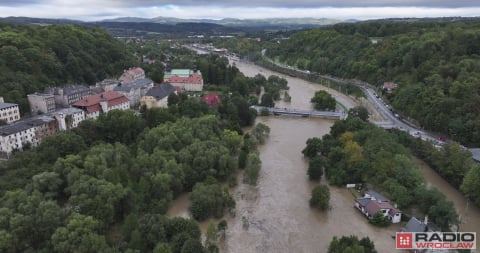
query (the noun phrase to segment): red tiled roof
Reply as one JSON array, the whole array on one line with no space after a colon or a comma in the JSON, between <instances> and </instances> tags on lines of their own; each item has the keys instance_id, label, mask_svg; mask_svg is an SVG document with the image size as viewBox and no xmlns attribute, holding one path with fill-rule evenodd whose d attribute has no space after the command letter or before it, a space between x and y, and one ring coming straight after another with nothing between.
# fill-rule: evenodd
<instances>
[{"instance_id":1,"label":"red tiled roof","mask_svg":"<svg viewBox=\"0 0 480 253\"><path fill-rule=\"evenodd\" d=\"M196 73L195 73L187 77L180 77L176 75L171 76L167 81L173 83L189 83L198 84L202 84L202 76Z\"/></svg>"},{"instance_id":2,"label":"red tiled roof","mask_svg":"<svg viewBox=\"0 0 480 253\"><path fill-rule=\"evenodd\" d=\"M124 71L124 73L120 76L119 80L123 81L124 84L126 84L130 83L139 78L143 78L145 73L143 69L139 67L135 67Z\"/></svg>"},{"instance_id":3,"label":"red tiled roof","mask_svg":"<svg viewBox=\"0 0 480 253\"><path fill-rule=\"evenodd\" d=\"M86 109L88 113L96 112L101 110L100 102L103 100L103 101L107 101L107 103L108 107L112 107L116 105L124 103L130 101L124 95L114 91L109 91L107 92L103 92L103 93L87 97L74 103L73 106Z\"/></svg>"}]
</instances>

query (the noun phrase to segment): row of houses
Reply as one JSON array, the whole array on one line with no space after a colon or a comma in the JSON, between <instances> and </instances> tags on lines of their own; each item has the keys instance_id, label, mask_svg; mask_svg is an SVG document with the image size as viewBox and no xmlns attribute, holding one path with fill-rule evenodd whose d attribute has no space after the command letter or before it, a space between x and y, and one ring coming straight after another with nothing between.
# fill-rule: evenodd
<instances>
[{"instance_id":1,"label":"row of houses","mask_svg":"<svg viewBox=\"0 0 480 253\"><path fill-rule=\"evenodd\" d=\"M40 115L25 119L20 120L0 127L0 159L8 159L14 151L21 151L27 146L37 146L41 141L43 139L56 133L61 130L65 130L77 127L79 123L85 119L85 115L83 111L77 108L63 108L46 114Z\"/></svg>"},{"instance_id":2,"label":"row of houses","mask_svg":"<svg viewBox=\"0 0 480 253\"><path fill-rule=\"evenodd\" d=\"M169 94L185 91L200 91L204 88L200 70L176 69L165 73L165 80L170 82L157 85L151 80L146 77L142 68L129 68L117 79L107 79L91 87L75 84L67 85L63 87L48 87L41 93L36 93L27 95L30 106L31 118L20 120L20 112L17 104L6 103L0 97L0 120L6 121L8 125L0 126L0 159L8 159L14 151L21 151L27 146L37 146L43 138L50 136L59 131L77 127L80 122L87 119L95 119L102 113L117 109L122 110L127 110L140 104L148 108L161 107L167 107ZM219 103L219 98L217 94L205 96L205 102L210 105Z\"/></svg>"},{"instance_id":3,"label":"row of houses","mask_svg":"<svg viewBox=\"0 0 480 253\"><path fill-rule=\"evenodd\" d=\"M85 97L77 101L67 108L55 108L40 115L36 115L32 117L23 119L6 125L0 126L0 159L8 159L14 151L21 151L27 146L37 146L43 139L56 133L59 131L71 129L77 127L79 123L87 119L95 119L101 114L115 109L124 110L130 109L130 101L123 95L115 91L111 91Z\"/></svg>"}]
</instances>

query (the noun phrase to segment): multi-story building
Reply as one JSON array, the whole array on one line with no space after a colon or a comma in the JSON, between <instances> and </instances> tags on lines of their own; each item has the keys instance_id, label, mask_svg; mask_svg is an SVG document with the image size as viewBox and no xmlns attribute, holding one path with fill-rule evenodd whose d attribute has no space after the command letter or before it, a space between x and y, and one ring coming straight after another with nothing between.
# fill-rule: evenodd
<instances>
[{"instance_id":1,"label":"multi-story building","mask_svg":"<svg viewBox=\"0 0 480 253\"><path fill-rule=\"evenodd\" d=\"M18 104L9 103L5 103L2 96L1 98L0 96L0 120L4 120L8 123L14 122L20 119L20 114Z\"/></svg>"},{"instance_id":2,"label":"multi-story building","mask_svg":"<svg viewBox=\"0 0 480 253\"><path fill-rule=\"evenodd\" d=\"M122 94L130 100L130 107L134 107L140 103L140 99L152 88L154 84L152 80L147 78L142 78L144 79L138 79L128 84L124 84L120 86L115 87L113 90Z\"/></svg>"},{"instance_id":3,"label":"multi-story building","mask_svg":"<svg viewBox=\"0 0 480 253\"><path fill-rule=\"evenodd\" d=\"M124 72L119 78L122 84L128 84L136 80L145 78L145 73L143 69L139 67L134 67L132 68L127 69L129 70L124 70Z\"/></svg>"},{"instance_id":4,"label":"multi-story building","mask_svg":"<svg viewBox=\"0 0 480 253\"><path fill-rule=\"evenodd\" d=\"M140 103L141 105L146 107L148 109L158 107L167 107L168 105L168 96L172 93L176 93L176 89L171 84L167 83L163 83L150 89L146 94L146 95L141 98Z\"/></svg>"},{"instance_id":5,"label":"multi-story building","mask_svg":"<svg viewBox=\"0 0 480 253\"><path fill-rule=\"evenodd\" d=\"M164 77L164 82L167 82L174 86L186 91L203 91L203 80L201 72L199 70L181 69L172 69L171 71L165 72Z\"/></svg>"},{"instance_id":6,"label":"multi-story building","mask_svg":"<svg viewBox=\"0 0 480 253\"><path fill-rule=\"evenodd\" d=\"M32 125L22 121L8 124L9 125L0 126L0 158L4 159L8 159L13 151L22 151L25 146L33 144L35 135L35 127Z\"/></svg>"},{"instance_id":7,"label":"multi-story building","mask_svg":"<svg viewBox=\"0 0 480 253\"><path fill-rule=\"evenodd\" d=\"M74 107L70 108L65 108L57 110L49 115L56 119L59 131L60 130L66 130L70 129L75 128L79 125L79 123L85 120L85 114L83 110Z\"/></svg>"},{"instance_id":8,"label":"multi-story building","mask_svg":"<svg viewBox=\"0 0 480 253\"><path fill-rule=\"evenodd\" d=\"M41 113L46 114L44 113L49 113L55 111L56 108L54 94L35 93L27 95L27 96L30 106L30 110L32 115L36 115Z\"/></svg>"},{"instance_id":9,"label":"multi-story building","mask_svg":"<svg viewBox=\"0 0 480 253\"><path fill-rule=\"evenodd\" d=\"M102 88L104 92L109 91L113 91L115 87L122 85L120 80L112 79L106 79L100 82L96 83L96 87L100 87Z\"/></svg>"},{"instance_id":10,"label":"multi-story building","mask_svg":"<svg viewBox=\"0 0 480 253\"><path fill-rule=\"evenodd\" d=\"M53 117L46 115L39 115L24 121L26 125L27 124L33 127L35 135L33 137L31 142L32 146L36 146L40 144L41 141L45 138L49 136L51 136L58 132L58 125L56 121Z\"/></svg>"},{"instance_id":11,"label":"multi-story building","mask_svg":"<svg viewBox=\"0 0 480 253\"><path fill-rule=\"evenodd\" d=\"M68 107L78 101L88 96L92 95L92 91L87 87L83 85L67 85L62 88L54 87L56 88L49 88L45 89L45 93L49 94L53 94L55 99L55 103L60 107Z\"/></svg>"},{"instance_id":12,"label":"multi-story building","mask_svg":"<svg viewBox=\"0 0 480 253\"><path fill-rule=\"evenodd\" d=\"M117 109L122 110L128 110L130 107L129 99L122 94L114 91L111 91L87 97L73 104L73 106L80 109L84 111L85 115L85 119L96 118L102 113L106 113L111 110Z\"/></svg>"}]
</instances>

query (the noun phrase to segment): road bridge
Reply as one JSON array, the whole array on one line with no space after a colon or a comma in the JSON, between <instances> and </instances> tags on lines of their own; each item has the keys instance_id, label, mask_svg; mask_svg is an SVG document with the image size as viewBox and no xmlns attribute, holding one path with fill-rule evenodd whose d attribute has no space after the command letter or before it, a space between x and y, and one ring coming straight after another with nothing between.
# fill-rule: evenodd
<instances>
[{"instance_id":1,"label":"road bridge","mask_svg":"<svg viewBox=\"0 0 480 253\"><path fill-rule=\"evenodd\" d=\"M260 106L252 106L250 107L254 109L259 113L266 110L267 111L271 114L276 115L289 115L293 116L312 117L318 117L332 119L342 119L346 118L346 114L343 112L328 111L310 110L303 110L288 108L276 108Z\"/></svg>"}]
</instances>

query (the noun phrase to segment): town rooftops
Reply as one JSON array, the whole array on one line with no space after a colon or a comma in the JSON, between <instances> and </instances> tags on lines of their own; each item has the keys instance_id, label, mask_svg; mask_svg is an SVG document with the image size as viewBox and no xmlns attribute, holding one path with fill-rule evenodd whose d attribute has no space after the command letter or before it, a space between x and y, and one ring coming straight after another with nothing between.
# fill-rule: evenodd
<instances>
[{"instance_id":1,"label":"town rooftops","mask_svg":"<svg viewBox=\"0 0 480 253\"><path fill-rule=\"evenodd\" d=\"M0 109L3 109L13 107L18 106L18 104L10 103L0 103Z\"/></svg>"},{"instance_id":2,"label":"town rooftops","mask_svg":"<svg viewBox=\"0 0 480 253\"><path fill-rule=\"evenodd\" d=\"M168 83L163 83L150 89L146 94L146 96L151 96L155 98L157 100L163 99L163 98L176 91L175 87Z\"/></svg>"},{"instance_id":3,"label":"town rooftops","mask_svg":"<svg viewBox=\"0 0 480 253\"><path fill-rule=\"evenodd\" d=\"M70 95L78 92L89 91L89 88L83 85L68 85L63 88L64 95Z\"/></svg>"},{"instance_id":4,"label":"town rooftops","mask_svg":"<svg viewBox=\"0 0 480 253\"><path fill-rule=\"evenodd\" d=\"M54 95L53 94L47 93L42 93L34 92L36 93L28 94L27 97L32 96L47 97L52 97L53 99Z\"/></svg>"},{"instance_id":5,"label":"town rooftops","mask_svg":"<svg viewBox=\"0 0 480 253\"><path fill-rule=\"evenodd\" d=\"M89 96L81 100L80 100L73 104L73 106L80 108L84 108L86 109L88 113L96 112L101 110L101 107L100 102L103 101L107 101L109 107L110 107L130 101L124 95L114 91L108 91L110 92L105 92L100 94Z\"/></svg>"},{"instance_id":6,"label":"town rooftops","mask_svg":"<svg viewBox=\"0 0 480 253\"><path fill-rule=\"evenodd\" d=\"M148 86L154 82L150 79L146 78L141 78L143 79L138 79L131 82L131 83L120 86L115 87L114 90L115 91L125 92L129 92L130 90L144 87Z\"/></svg>"},{"instance_id":7,"label":"town rooftops","mask_svg":"<svg viewBox=\"0 0 480 253\"><path fill-rule=\"evenodd\" d=\"M49 94L59 95L61 90L63 90L63 95L67 95L66 96L80 92L89 91L89 88L83 85L73 84L67 84L66 86L62 87L49 87L45 88L44 93Z\"/></svg>"},{"instance_id":8,"label":"town rooftops","mask_svg":"<svg viewBox=\"0 0 480 253\"><path fill-rule=\"evenodd\" d=\"M11 135L17 133L27 130L33 127L33 126L24 121L20 121L20 122L13 123L11 124L0 126L0 135L5 136Z\"/></svg>"},{"instance_id":9,"label":"town rooftops","mask_svg":"<svg viewBox=\"0 0 480 253\"><path fill-rule=\"evenodd\" d=\"M195 73L190 76L186 77L182 77L175 75L168 78L168 82L175 83L189 83L198 84L202 84L203 81L202 76L196 73Z\"/></svg>"},{"instance_id":10,"label":"town rooftops","mask_svg":"<svg viewBox=\"0 0 480 253\"><path fill-rule=\"evenodd\" d=\"M369 190L364 193L365 197L369 198L374 199L381 202L387 202L390 200L381 194L373 190Z\"/></svg>"},{"instance_id":11,"label":"town rooftops","mask_svg":"<svg viewBox=\"0 0 480 253\"><path fill-rule=\"evenodd\" d=\"M166 79L167 79L173 76L185 77L189 77L189 76L194 74L195 73L201 75L201 73L199 70L183 69L173 69L171 71L165 72L164 77Z\"/></svg>"},{"instance_id":12,"label":"town rooftops","mask_svg":"<svg viewBox=\"0 0 480 253\"><path fill-rule=\"evenodd\" d=\"M82 110L74 107L69 107L71 108L64 108L58 109L50 113L47 114L52 115L61 114L68 115L72 115L74 114L83 112Z\"/></svg>"},{"instance_id":13,"label":"town rooftops","mask_svg":"<svg viewBox=\"0 0 480 253\"><path fill-rule=\"evenodd\" d=\"M139 67L134 67L127 70L124 70L124 72L119 78L119 80L125 84L131 83L132 82L137 79L146 77L145 76L145 73L143 69Z\"/></svg>"}]
</instances>

